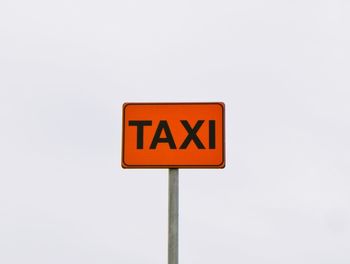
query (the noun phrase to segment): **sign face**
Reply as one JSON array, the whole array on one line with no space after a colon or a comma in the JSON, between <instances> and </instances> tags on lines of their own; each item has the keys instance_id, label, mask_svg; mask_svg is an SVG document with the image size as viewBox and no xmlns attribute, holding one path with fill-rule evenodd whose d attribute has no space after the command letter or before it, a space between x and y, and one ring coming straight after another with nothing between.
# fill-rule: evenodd
<instances>
[{"instance_id":1,"label":"sign face","mask_svg":"<svg viewBox=\"0 0 350 264\"><path fill-rule=\"evenodd\" d=\"M122 168L224 168L225 164L225 144L224 103L125 103L123 106L123 127L122 150Z\"/></svg>"}]
</instances>

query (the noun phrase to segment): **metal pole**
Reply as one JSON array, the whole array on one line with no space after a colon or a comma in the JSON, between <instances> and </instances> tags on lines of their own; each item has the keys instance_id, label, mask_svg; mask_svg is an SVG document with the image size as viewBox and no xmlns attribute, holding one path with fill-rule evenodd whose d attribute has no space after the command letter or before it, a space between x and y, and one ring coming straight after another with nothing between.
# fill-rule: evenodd
<instances>
[{"instance_id":1,"label":"metal pole","mask_svg":"<svg viewBox=\"0 0 350 264\"><path fill-rule=\"evenodd\" d=\"M169 169L169 201L168 208L169 212L168 227L168 264L178 264L178 225L179 203L179 169L175 168L176 169Z\"/></svg>"}]
</instances>

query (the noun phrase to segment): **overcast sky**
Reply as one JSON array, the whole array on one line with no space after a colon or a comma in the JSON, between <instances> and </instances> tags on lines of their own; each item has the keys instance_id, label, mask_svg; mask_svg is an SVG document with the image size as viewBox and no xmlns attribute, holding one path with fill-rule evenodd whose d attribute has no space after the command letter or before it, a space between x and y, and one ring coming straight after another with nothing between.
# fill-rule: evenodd
<instances>
[{"instance_id":1,"label":"overcast sky","mask_svg":"<svg viewBox=\"0 0 350 264\"><path fill-rule=\"evenodd\" d=\"M125 170L121 168L121 111L123 102L164 101L223 101L226 105L226 168L222 170L180 170L180 264L187 264L258 264L350 264L350 43L350 2L346 0L242 1L200 1L194 0L164 1L104 1L69 0L51 1L0 0L0 264L74 264L78 263L91 264L165 264L167 259L167 170Z\"/></svg>"}]
</instances>

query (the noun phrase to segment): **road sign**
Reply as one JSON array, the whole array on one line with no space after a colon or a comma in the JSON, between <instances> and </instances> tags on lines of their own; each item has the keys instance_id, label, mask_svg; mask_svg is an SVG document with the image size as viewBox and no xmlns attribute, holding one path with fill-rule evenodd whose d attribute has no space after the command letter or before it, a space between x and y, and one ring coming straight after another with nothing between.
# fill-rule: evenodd
<instances>
[{"instance_id":1,"label":"road sign","mask_svg":"<svg viewBox=\"0 0 350 264\"><path fill-rule=\"evenodd\" d=\"M223 168L225 164L225 118L224 103L125 103L123 106L123 127L122 150L122 168Z\"/></svg>"}]
</instances>

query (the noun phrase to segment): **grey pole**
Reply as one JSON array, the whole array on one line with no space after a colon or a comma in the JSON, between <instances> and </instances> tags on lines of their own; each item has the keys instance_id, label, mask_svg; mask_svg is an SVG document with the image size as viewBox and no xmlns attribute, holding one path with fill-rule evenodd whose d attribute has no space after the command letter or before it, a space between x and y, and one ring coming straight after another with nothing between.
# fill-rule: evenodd
<instances>
[{"instance_id":1,"label":"grey pole","mask_svg":"<svg viewBox=\"0 0 350 264\"><path fill-rule=\"evenodd\" d=\"M179 203L179 169L175 168L176 169L169 169L169 201L168 208L169 212L168 227L168 264L178 264L178 225Z\"/></svg>"}]
</instances>

